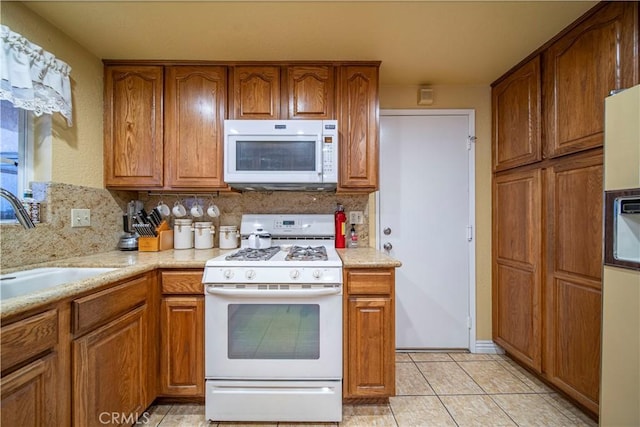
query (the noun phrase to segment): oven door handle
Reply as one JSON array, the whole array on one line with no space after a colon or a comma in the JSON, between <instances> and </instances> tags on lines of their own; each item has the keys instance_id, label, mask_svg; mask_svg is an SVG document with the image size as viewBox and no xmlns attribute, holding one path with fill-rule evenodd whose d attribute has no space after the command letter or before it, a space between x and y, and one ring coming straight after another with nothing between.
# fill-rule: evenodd
<instances>
[{"instance_id":1,"label":"oven door handle","mask_svg":"<svg viewBox=\"0 0 640 427\"><path fill-rule=\"evenodd\" d=\"M341 294L341 289L337 287L335 288L310 289L296 290L267 290L245 289L239 289L217 288L213 286L206 286L206 292L213 295L232 297L251 298L278 298L282 297L295 298L312 298L320 296L338 295Z\"/></svg>"}]
</instances>

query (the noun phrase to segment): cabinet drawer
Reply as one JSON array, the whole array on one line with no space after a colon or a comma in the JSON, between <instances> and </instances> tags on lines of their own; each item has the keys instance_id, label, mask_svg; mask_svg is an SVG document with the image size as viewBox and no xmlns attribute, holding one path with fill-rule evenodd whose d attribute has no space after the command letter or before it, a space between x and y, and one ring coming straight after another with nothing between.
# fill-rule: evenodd
<instances>
[{"instance_id":1,"label":"cabinet drawer","mask_svg":"<svg viewBox=\"0 0 640 427\"><path fill-rule=\"evenodd\" d=\"M57 310L53 309L6 326L2 327L1 332L0 346L1 352L1 368L3 372L6 369L41 353L53 347L57 344L58 336L58 315Z\"/></svg>"},{"instance_id":2,"label":"cabinet drawer","mask_svg":"<svg viewBox=\"0 0 640 427\"><path fill-rule=\"evenodd\" d=\"M178 272L164 271L161 273L162 283L162 294L203 294L203 285L202 283L203 271L189 271L188 272L182 271Z\"/></svg>"},{"instance_id":3,"label":"cabinet drawer","mask_svg":"<svg viewBox=\"0 0 640 427\"><path fill-rule=\"evenodd\" d=\"M358 294L391 294L394 281L394 269L357 269L355 270L347 270L346 274L347 278L347 292L349 295Z\"/></svg>"},{"instance_id":4,"label":"cabinet drawer","mask_svg":"<svg viewBox=\"0 0 640 427\"><path fill-rule=\"evenodd\" d=\"M73 333L79 335L88 331L116 317L145 302L147 294L147 276L142 276L135 279L97 293L72 301L73 321Z\"/></svg>"}]
</instances>

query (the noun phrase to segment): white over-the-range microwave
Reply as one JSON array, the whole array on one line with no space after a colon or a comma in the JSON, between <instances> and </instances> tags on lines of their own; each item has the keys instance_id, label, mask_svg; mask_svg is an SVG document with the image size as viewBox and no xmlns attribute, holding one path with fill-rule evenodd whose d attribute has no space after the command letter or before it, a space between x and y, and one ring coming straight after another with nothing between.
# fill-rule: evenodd
<instances>
[{"instance_id":1,"label":"white over-the-range microwave","mask_svg":"<svg viewBox=\"0 0 640 427\"><path fill-rule=\"evenodd\" d=\"M337 187L339 146L338 135L338 124L336 120L224 120L224 181L233 188L245 190L295 190L308 191L333 190Z\"/></svg>"}]
</instances>

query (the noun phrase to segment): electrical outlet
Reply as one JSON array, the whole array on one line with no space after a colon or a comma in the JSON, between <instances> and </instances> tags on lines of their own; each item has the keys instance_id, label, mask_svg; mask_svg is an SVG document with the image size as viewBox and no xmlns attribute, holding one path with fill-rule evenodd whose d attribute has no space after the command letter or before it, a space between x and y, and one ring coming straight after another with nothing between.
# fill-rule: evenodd
<instances>
[{"instance_id":1,"label":"electrical outlet","mask_svg":"<svg viewBox=\"0 0 640 427\"><path fill-rule=\"evenodd\" d=\"M90 209L71 209L71 227L87 227L91 225L90 214Z\"/></svg>"},{"instance_id":2,"label":"electrical outlet","mask_svg":"<svg viewBox=\"0 0 640 427\"><path fill-rule=\"evenodd\" d=\"M352 224L363 224L363 212L361 211L352 211L350 212L349 213L349 223Z\"/></svg>"}]
</instances>

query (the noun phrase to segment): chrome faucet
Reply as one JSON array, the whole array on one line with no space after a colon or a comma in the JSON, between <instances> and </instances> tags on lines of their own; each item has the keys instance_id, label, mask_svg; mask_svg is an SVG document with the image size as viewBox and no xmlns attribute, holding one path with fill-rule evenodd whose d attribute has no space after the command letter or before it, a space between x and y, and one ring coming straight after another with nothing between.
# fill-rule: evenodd
<instances>
[{"instance_id":1,"label":"chrome faucet","mask_svg":"<svg viewBox=\"0 0 640 427\"><path fill-rule=\"evenodd\" d=\"M26 211L23 206L20 200L12 193L5 189L0 187L0 196L9 201L15 213L16 217L22 226L26 229L35 228L35 225Z\"/></svg>"}]
</instances>

